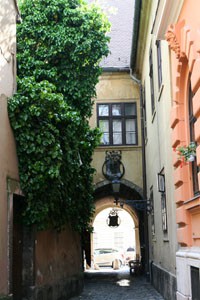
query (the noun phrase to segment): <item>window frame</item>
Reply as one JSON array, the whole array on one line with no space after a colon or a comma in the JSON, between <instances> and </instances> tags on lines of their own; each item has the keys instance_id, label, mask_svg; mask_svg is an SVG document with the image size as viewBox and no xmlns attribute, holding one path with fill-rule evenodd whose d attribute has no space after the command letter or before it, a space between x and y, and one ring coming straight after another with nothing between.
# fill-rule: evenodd
<instances>
[{"instance_id":1,"label":"window frame","mask_svg":"<svg viewBox=\"0 0 200 300\"><path fill-rule=\"evenodd\" d=\"M155 108L155 99L154 84L154 80L153 63L153 53L152 48L150 48L149 57L149 71L150 83L151 99L151 105L152 115L154 114Z\"/></svg>"},{"instance_id":2,"label":"window frame","mask_svg":"<svg viewBox=\"0 0 200 300\"><path fill-rule=\"evenodd\" d=\"M100 121L103 120L108 120L109 139L109 143L105 144L101 143L100 146L137 146L138 144L138 130L137 117L138 119L137 112L137 102L130 102L103 102L99 102L96 107L97 109L97 125L99 128ZM126 129L126 120L130 120L129 119L135 120L135 143L126 143L126 135L128 131ZM122 143L114 144L113 141L113 132L114 134L113 127L113 121L115 121L116 120L120 120L122 125L122 131L121 129L122 139ZM135 115L126 115L125 112L125 105L128 104L132 104L134 105ZM108 116L100 116L99 113L99 106L101 105L108 105L109 110L108 112ZM121 115L112 115L112 106L114 105L120 105L121 107Z\"/></svg>"},{"instance_id":3,"label":"window frame","mask_svg":"<svg viewBox=\"0 0 200 300\"><path fill-rule=\"evenodd\" d=\"M151 186L150 190L150 194L149 199L152 210L151 208L151 230L152 236L155 236L155 219L154 204L154 195L153 186Z\"/></svg>"},{"instance_id":4,"label":"window frame","mask_svg":"<svg viewBox=\"0 0 200 300\"><path fill-rule=\"evenodd\" d=\"M158 80L158 85L159 89L161 88L162 84L162 60L161 45L161 41L159 40L156 41L157 51L157 64Z\"/></svg>"},{"instance_id":5,"label":"window frame","mask_svg":"<svg viewBox=\"0 0 200 300\"><path fill-rule=\"evenodd\" d=\"M193 95L191 85L191 81L189 85L188 96L188 116L189 128L190 138L190 142L195 142L194 125L196 121L196 119L193 113L193 101L192 103ZM192 175L192 183L194 196L200 193L199 188L198 182L198 178L199 166L198 168L197 163L196 159L191 163Z\"/></svg>"},{"instance_id":6,"label":"window frame","mask_svg":"<svg viewBox=\"0 0 200 300\"><path fill-rule=\"evenodd\" d=\"M143 85L142 94L142 99L143 107L142 105L143 113L143 122L144 138L146 142L147 140L147 119L146 104L146 86L144 81Z\"/></svg>"}]
</instances>

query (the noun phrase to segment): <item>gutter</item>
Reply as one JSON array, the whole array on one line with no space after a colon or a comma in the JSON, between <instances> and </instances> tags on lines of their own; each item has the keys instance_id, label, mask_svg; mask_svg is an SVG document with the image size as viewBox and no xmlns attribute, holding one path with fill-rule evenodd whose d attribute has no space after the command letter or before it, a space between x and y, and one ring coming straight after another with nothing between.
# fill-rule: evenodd
<instances>
[{"instance_id":1,"label":"gutter","mask_svg":"<svg viewBox=\"0 0 200 300\"><path fill-rule=\"evenodd\" d=\"M142 3L142 0L135 0L134 14L133 25L133 30L132 43L131 56L130 63L131 69L135 70L136 63L137 49L138 43L139 29L140 19Z\"/></svg>"},{"instance_id":2,"label":"gutter","mask_svg":"<svg viewBox=\"0 0 200 300\"><path fill-rule=\"evenodd\" d=\"M132 74L132 69L130 72L130 76L133 81L139 86L140 92L140 103L141 121L142 139L142 158L143 176L143 198L146 199L147 199L147 195L146 180L146 172L145 174L146 166L146 161L145 144L144 128L144 124L143 122L144 118L143 107L143 89L142 85L141 80L140 80Z\"/></svg>"},{"instance_id":3,"label":"gutter","mask_svg":"<svg viewBox=\"0 0 200 300\"><path fill-rule=\"evenodd\" d=\"M102 67L102 71L105 72L125 72L129 73L130 72L130 68L128 67Z\"/></svg>"}]
</instances>

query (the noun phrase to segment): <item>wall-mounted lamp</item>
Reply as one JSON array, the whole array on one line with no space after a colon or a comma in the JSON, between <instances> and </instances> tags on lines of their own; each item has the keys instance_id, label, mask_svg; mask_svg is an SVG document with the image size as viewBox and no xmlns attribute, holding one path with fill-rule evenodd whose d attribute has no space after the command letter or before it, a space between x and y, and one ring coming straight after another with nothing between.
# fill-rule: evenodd
<instances>
[{"instance_id":1,"label":"wall-mounted lamp","mask_svg":"<svg viewBox=\"0 0 200 300\"><path fill-rule=\"evenodd\" d=\"M118 215L117 211L114 209L113 208L110 212L108 217L106 221L108 226L114 228L118 227L121 223L121 220L119 216Z\"/></svg>"},{"instance_id":2,"label":"wall-mounted lamp","mask_svg":"<svg viewBox=\"0 0 200 300\"><path fill-rule=\"evenodd\" d=\"M115 179L110 183L112 184L112 188L113 194L115 201L113 201L117 204L115 205L118 205L119 196L120 186L120 180Z\"/></svg>"},{"instance_id":3,"label":"wall-mounted lamp","mask_svg":"<svg viewBox=\"0 0 200 300\"><path fill-rule=\"evenodd\" d=\"M165 175L161 173L158 173L157 175L157 179L158 191L162 193L165 193Z\"/></svg>"}]
</instances>

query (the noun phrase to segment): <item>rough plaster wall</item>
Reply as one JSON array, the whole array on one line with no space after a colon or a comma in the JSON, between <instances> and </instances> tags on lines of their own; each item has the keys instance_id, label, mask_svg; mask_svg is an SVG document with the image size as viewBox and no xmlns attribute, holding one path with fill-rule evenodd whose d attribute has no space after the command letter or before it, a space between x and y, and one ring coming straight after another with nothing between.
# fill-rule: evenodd
<instances>
[{"instance_id":1,"label":"rough plaster wall","mask_svg":"<svg viewBox=\"0 0 200 300\"><path fill-rule=\"evenodd\" d=\"M74 276L82 272L82 258L80 240L80 236L68 227L63 231L59 233L53 230L37 232L36 238L35 255L36 282L36 286L42 286L50 284L55 284L61 280Z\"/></svg>"},{"instance_id":2,"label":"rough plaster wall","mask_svg":"<svg viewBox=\"0 0 200 300\"><path fill-rule=\"evenodd\" d=\"M109 45L110 53L107 58L103 59L101 65L104 67L117 67L122 68L130 66L130 60L132 37L133 22L134 8L134 4L135 0L100 0L96 2L98 2L101 6L108 16L111 23L111 31L109 34L111 40ZM88 0L88 2L94 2L94 0Z\"/></svg>"},{"instance_id":3,"label":"rough plaster wall","mask_svg":"<svg viewBox=\"0 0 200 300\"><path fill-rule=\"evenodd\" d=\"M16 27L16 9L13 0L0 0L0 146L0 208L0 269L0 294L4 294L8 293L8 249L7 230L8 209L7 205L8 201L7 190L7 177L8 177L18 180L17 159L15 148L15 144L9 122L7 110L7 98L12 95L15 88L15 69Z\"/></svg>"},{"instance_id":4,"label":"rough plaster wall","mask_svg":"<svg viewBox=\"0 0 200 300\"><path fill-rule=\"evenodd\" d=\"M0 16L0 95L4 95L10 97L13 93L15 89L15 75L16 70L15 65L15 59L14 59L16 51L16 12L15 7L13 1L9 0L0 0L1 13Z\"/></svg>"}]
</instances>

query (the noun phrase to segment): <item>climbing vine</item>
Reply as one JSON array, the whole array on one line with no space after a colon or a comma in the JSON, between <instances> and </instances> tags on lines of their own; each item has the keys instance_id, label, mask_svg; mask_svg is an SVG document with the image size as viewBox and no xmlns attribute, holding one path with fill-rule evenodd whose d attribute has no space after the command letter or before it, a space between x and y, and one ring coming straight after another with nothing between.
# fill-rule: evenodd
<instances>
[{"instance_id":1,"label":"climbing vine","mask_svg":"<svg viewBox=\"0 0 200 300\"><path fill-rule=\"evenodd\" d=\"M26 199L23 216L25 224L30 225L35 224L40 229L52 227L60 229L67 223L71 224L75 230L81 231L88 228L93 211L93 176L94 170L90 164L93 151L99 142L100 134L98 129L91 129L88 120L92 111L92 99L95 95L95 88L101 71L99 63L103 56L108 55L108 38L106 34L109 28L108 21L98 7L92 5L88 5L81 0L20 0L20 7L22 18L22 22L17 29L18 53L17 57L18 67L18 92L9 100L8 107L9 117L15 136L19 163L20 183Z\"/></svg>"}]
</instances>

